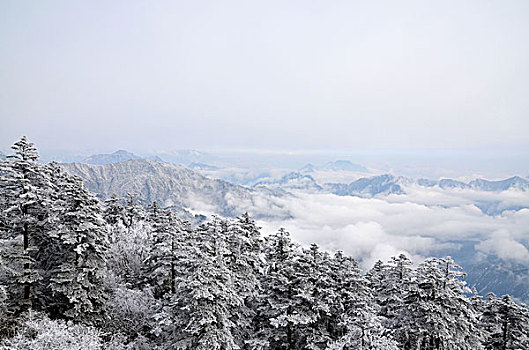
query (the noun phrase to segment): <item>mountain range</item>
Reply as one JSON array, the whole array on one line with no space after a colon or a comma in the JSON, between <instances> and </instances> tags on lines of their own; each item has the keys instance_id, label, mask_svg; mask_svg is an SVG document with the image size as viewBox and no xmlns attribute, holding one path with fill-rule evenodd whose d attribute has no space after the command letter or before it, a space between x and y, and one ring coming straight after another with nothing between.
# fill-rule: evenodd
<instances>
[{"instance_id":1,"label":"mountain range","mask_svg":"<svg viewBox=\"0 0 529 350\"><path fill-rule=\"evenodd\" d=\"M422 179L415 180L411 178L386 174L369 177L363 177L349 183L329 183L319 184L311 175L301 172L292 172L285 175L278 179L268 179L264 181L257 182L254 187L268 186L310 191L310 192L319 191L327 192L342 196L371 196L397 194L404 194L407 186L417 186L426 188L437 187L441 189L467 189L490 192L498 192L508 190L512 190L529 191L529 180L523 178L518 176L511 177L503 180L493 181L482 179L476 179L467 183L455 180L449 179L434 180Z\"/></svg>"},{"instance_id":2,"label":"mountain range","mask_svg":"<svg viewBox=\"0 0 529 350\"><path fill-rule=\"evenodd\" d=\"M251 200L254 190L226 182L221 180L209 179L181 165L172 164L143 159L134 159L125 161L100 165L77 163L65 163L61 165L66 171L83 179L86 188L95 193L101 199L105 199L113 195L124 198L131 194L135 195L143 205L147 205L155 201L164 207L177 207L194 210L203 213L215 213L227 216L235 216L243 213L238 212L234 203L244 200Z\"/></svg>"}]
</instances>

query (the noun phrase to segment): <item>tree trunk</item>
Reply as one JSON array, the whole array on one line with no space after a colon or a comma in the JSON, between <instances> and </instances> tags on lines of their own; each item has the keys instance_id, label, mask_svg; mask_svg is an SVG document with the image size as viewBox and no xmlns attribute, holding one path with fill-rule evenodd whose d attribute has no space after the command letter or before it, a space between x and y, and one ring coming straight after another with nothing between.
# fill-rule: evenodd
<instances>
[{"instance_id":1,"label":"tree trunk","mask_svg":"<svg viewBox=\"0 0 529 350\"><path fill-rule=\"evenodd\" d=\"M24 254L28 255L29 241L29 231L28 224L24 222L23 235ZM29 300L30 296L30 284L31 283L27 282L24 285L24 299ZM24 262L24 275L27 276L29 275L30 262L26 262L25 264ZM24 214L26 214L28 210L24 209Z\"/></svg>"},{"instance_id":2,"label":"tree trunk","mask_svg":"<svg viewBox=\"0 0 529 350\"><path fill-rule=\"evenodd\" d=\"M175 285L176 271L175 266L175 262L174 243L174 233L172 233L171 238L171 285L171 290L172 294L175 294L176 290Z\"/></svg>"},{"instance_id":3,"label":"tree trunk","mask_svg":"<svg viewBox=\"0 0 529 350\"><path fill-rule=\"evenodd\" d=\"M507 348L507 343L508 323L507 321L504 321L502 327L502 341L501 348L502 350L506 350Z\"/></svg>"}]
</instances>

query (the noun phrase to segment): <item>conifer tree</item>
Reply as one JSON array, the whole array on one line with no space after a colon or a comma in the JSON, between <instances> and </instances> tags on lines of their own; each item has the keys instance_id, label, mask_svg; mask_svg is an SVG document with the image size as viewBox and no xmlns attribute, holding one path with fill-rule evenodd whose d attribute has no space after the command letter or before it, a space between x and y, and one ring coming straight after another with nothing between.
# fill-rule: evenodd
<instances>
[{"instance_id":1,"label":"conifer tree","mask_svg":"<svg viewBox=\"0 0 529 350\"><path fill-rule=\"evenodd\" d=\"M407 293L405 299L405 305L402 311L398 316L398 322L402 325L398 330L398 339L405 349L423 349L427 350L450 349L480 349L482 340L481 333L477 327L477 316L471 303L464 293L469 291L461 277L467 275L461 271L461 267L457 266L451 258L430 258L420 264L417 270L417 282Z\"/></svg>"},{"instance_id":2,"label":"conifer tree","mask_svg":"<svg viewBox=\"0 0 529 350\"><path fill-rule=\"evenodd\" d=\"M57 176L54 180L63 198L59 212L59 224L55 233L56 240L59 247L57 251L59 263L51 273L50 287L56 298L61 301L56 305L56 311L59 315L64 317L87 322L94 322L100 320L104 312L103 307L106 298L103 283L108 245L107 235L101 213L100 205L97 199L83 187L81 179L69 176Z\"/></svg>"},{"instance_id":3,"label":"conifer tree","mask_svg":"<svg viewBox=\"0 0 529 350\"><path fill-rule=\"evenodd\" d=\"M124 224L129 230L133 229L134 225L142 221L146 217L145 210L138 203L137 196L128 192L125 207L125 217Z\"/></svg>"},{"instance_id":4,"label":"conifer tree","mask_svg":"<svg viewBox=\"0 0 529 350\"><path fill-rule=\"evenodd\" d=\"M306 315L312 315L313 319L311 323L299 327L304 339L305 347L315 349L323 349L332 341L332 335L329 328L329 324L334 320L336 315L332 315L334 303L338 300L339 296L332 273L332 260L328 253L322 252L316 244L312 244L309 249L304 249L301 254L295 265L296 266L298 283L303 289L306 296L298 309L303 308Z\"/></svg>"},{"instance_id":5,"label":"conifer tree","mask_svg":"<svg viewBox=\"0 0 529 350\"><path fill-rule=\"evenodd\" d=\"M501 298L497 298L493 293L489 293L484 308L480 321L480 328L484 331L485 339L484 341L485 349L490 350L525 349L529 348L529 308L524 305L517 305L507 294Z\"/></svg>"},{"instance_id":6,"label":"conifer tree","mask_svg":"<svg viewBox=\"0 0 529 350\"><path fill-rule=\"evenodd\" d=\"M243 299L237 292L229 269L226 263L225 255L229 252L221 234L225 223L215 217L213 221L201 226L188 242L185 255L178 266L183 270L179 275L177 289L173 295L171 308L172 318L172 338L170 342L175 349L197 349L232 350L241 348L237 345L235 336L236 326L232 319L237 319L243 303Z\"/></svg>"},{"instance_id":7,"label":"conifer tree","mask_svg":"<svg viewBox=\"0 0 529 350\"><path fill-rule=\"evenodd\" d=\"M261 256L262 240L259 230L254 221L247 213L233 220L228 220L226 228L223 234L227 247L227 251L225 255L226 264L231 273L233 284L236 291L242 297L243 302L238 312L234 314L232 320L236 326L234 336L239 347L243 348L245 345L245 341L253 337L256 302L261 289L259 277L265 264Z\"/></svg>"},{"instance_id":8,"label":"conifer tree","mask_svg":"<svg viewBox=\"0 0 529 350\"><path fill-rule=\"evenodd\" d=\"M330 344L329 349L397 349L397 343L384 334L384 329L381 323L381 318L376 314L378 310L368 278L363 276L357 263L353 258L346 256L341 252L337 252L334 257L333 272L338 299L338 310L333 313L337 315L336 335L333 342Z\"/></svg>"},{"instance_id":9,"label":"conifer tree","mask_svg":"<svg viewBox=\"0 0 529 350\"><path fill-rule=\"evenodd\" d=\"M148 282L151 285L155 288L155 297L162 298L168 293L174 294L176 290L176 283L177 265L184 249L182 246L185 233L189 228L189 224L180 222L171 210L163 210L155 201L150 207L148 211L148 218L152 226L152 242L148 257L145 262L145 270Z\"/></svg>"},{"instance_id":10,"label":"conifer tree","mask_svg":"<svg viewBox=\"0 0 529 350\"><path fill-rule=\"evenodd\" d=\"M393 338L397 335L403 335L402 329L403 325L398 317L403 311L407 294L414 284L415 276L415 272L412 268L412 262L406 255L401 254L397 257L392 257L386 264L381 261L377 261L372 269L367 273L367 277L373 296L373 301L372 306L379 317L377 321L381 323L381 327L377 327L382 331L384 337Z\"/></svg>"},{"instance_id":11,"label":"conifer tree","mask_svg":"<svg viewBox=\"0 0 529 350\"><path fill-rule=\"evenodd\" d=\"M254 342L255 348L266 347L277 349L295 349L305 347L307 339L302 331L317 320L318 315L312 308L313 303L312 286L308 275L309 271L303 269L309 265L302 256L298 246L291 241L289 233L282 228L275 234L266 238L265 251L267 263L267 267L261 283L264 291L260 297L259 316L260 325L257 338Z\"/></svg>"},{"instance_id":12,"label":"conifer tree","mask_svg":"<svg viewBox=\"0 0 529 350\"><path fill-rule=\"evenodd\" d=\"M120 199L113 194L111 197L105 200L102 206L102 215L104 219L108 224L116 226L119 225L125 225L127 215L126 210Z\"/></svg>"},{"instance_id":13,"label":"conifer tree","mask_svg":"<svg viewBox=\"0 0 529 350\"><path fill-rule=\"evenodd\" d=\"M18 304L18 309L27 309L38 302L39 295L34 286L42 277L36 262L36 256L39 246L49 227L50 194L53 190L50 184L49 175L44 166L37 163L38 153L33 143L28 142L25 135L11 147L15 153L8 156L6 161L2 162L0 172L0 181L3 211L2 224L2 235L4 239L10 239L11 246L3 258L10 267L11 275L8 282L10 292L10 299L13 304Z\"/></svg>"}]
</instances>

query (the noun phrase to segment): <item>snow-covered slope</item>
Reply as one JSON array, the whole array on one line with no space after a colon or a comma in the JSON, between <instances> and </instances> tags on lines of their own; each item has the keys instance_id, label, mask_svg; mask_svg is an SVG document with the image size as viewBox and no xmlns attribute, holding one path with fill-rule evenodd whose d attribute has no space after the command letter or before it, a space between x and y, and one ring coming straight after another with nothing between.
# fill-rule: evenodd
<instances>
[{"instance_id":1,"label":"snow-covered slope","mask_svg":"<svg viewBox=\"0 0 529 350\"><path fill-rule=\"evenodd\" d=\"M82 178L86 187L101 198L106 198L113 194L123 198L130 194L135 194L145 205L157 201L163 206L179 206L202 212L212 212L228 216L242 214L237 212L232 204L235 197L241 200L247 199L252 196L251 190L219 180L209 179L181 165L170 164L147 160L139 159L102 165L94 165L78 163L61 164L67 171Z\"/></svg>"},{"instance_id":2,"label":"snow-covered slope","mask_svg":"<svg viewBox=\"0 0 529 350\"><path fill-rule=\"evenodd\" d=\"M330 192L341 196L348 195L354 195L373 196L381 194L387 195L392 194L403 194L404 192L400 182L404 179L387 174L385 175L376 176L368 178L361 178L349 184L331 183L325 185L325 189Z\"/></svg>"},{"instance_id":3,"label":"snow-covered slope","mask_svg":"<svg viewBox=\"0 0 529 350\"><path fill-rule=\"evenodd\" d=\"M477 179L468 183L469 188L478 189L484 191L502 191L510 189L514 189L526 191L529 190L529 181L518 176L515 176L504 180L496 181L490 181L482 179Z\"/></svg>"}]
</instances>

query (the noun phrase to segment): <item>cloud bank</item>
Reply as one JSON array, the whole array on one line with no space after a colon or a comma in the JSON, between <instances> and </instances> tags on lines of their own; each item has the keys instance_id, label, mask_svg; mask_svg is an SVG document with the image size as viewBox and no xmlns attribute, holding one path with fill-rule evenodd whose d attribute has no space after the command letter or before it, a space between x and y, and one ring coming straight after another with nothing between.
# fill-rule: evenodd
<instances>
[{"instance_id":1,"label":"cloud bank","mask_svg":"<svg viewBox=\"0 0 529 350\"><path fill-rule=\"evenodd\" d=\"M475 201L497 201L499 206L525 205L529 204L529 193L518 191L506 191L498 193L489 193L467 190L443 190L435 188L417 188L411 189L407 188L407 194L373 198L300 193L279 197L270 197L263 193L252 201L232 203L233 205L258 217L266 217L258 222L266 234L272 233L281 227L286 228L295 240L305 245L315 242L325 249L332 251L340 249L360 260L364 268L370 268L377 259L387 260L390 256L401 253L406 253L416 260L439 253L459 249L462 241L472 241L476 251L523 263L529 263L529 209L507 210L496 216L487 215L475 205Z\"/></svg>"}]
</instances>

